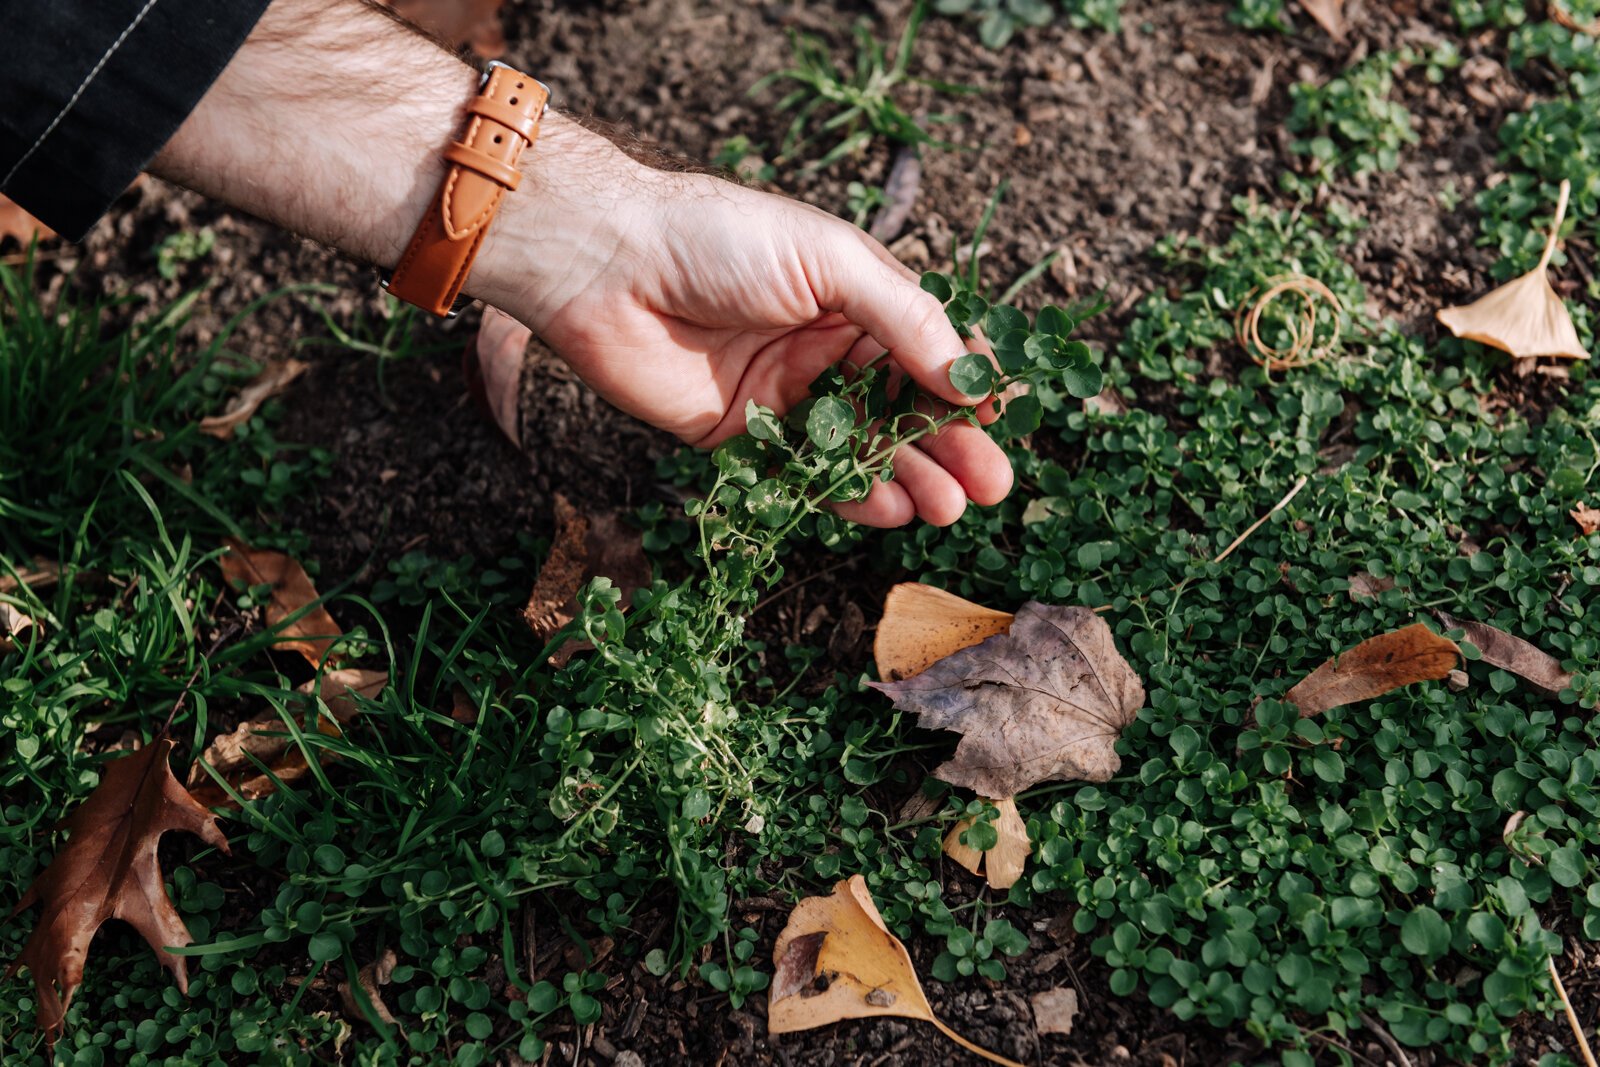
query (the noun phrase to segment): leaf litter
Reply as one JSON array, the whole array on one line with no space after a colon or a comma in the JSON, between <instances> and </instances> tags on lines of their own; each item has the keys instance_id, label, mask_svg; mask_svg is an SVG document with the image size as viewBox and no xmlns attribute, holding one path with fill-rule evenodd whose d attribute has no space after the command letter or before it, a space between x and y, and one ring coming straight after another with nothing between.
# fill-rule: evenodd
<instances>
[{"instance_id":1,"label":"leaf litter","mask_svg":"<svg viewBox=\"0 0 1600 1067\"><path fill-rule=\"evenodd\" d=\"M1328 660L1288 691L1282 699L1297 706L1302 718L1320 714L1335 708L1380 696L1402 686L1425 680L1443 680L1455 667L1461 652L1455 643L1435 633L1422 623L1415 624L1365 640L1349 650Z\"/></svg>"},{"instance_id":2,"label":"leaf litter","mask_svg":"<svg viewBox=\"0 0 1600 1067\"><path fill-rule=\"evenodd\" d=\"M167 895L156 851L163 833L184 829L226 853L229 846L213 815L179 784L168 763L174 743L165 733L143 748L104 764L100 785L60 824L68 833L68 840L14 908L12 916L38 902L43 913L19 955L6 972L9 978L26 966L36 982L38 1023L51 1044L60 1033L74 993L81 983L90 943L104 921L114 918L126 921L144 937L183 993L188 991L185 959L166 950L191 944L191 935Z\"/></svg>"},{"instance_id":3,"label":"leaf litter","mask_svg":"<svg viewBox=\"0 0 1600 1067\"><path fill-rule=\"evenodd\" d=\"M888 930L860 874L836 884L830 896L804 898L795 906L774 947L774 971L768 1002L768 1034L781 1034L810 1029L847 1019L896 1016L929 1022L949 1039L992 1062L1019 1067L1016 1062L975 1045L947 1027L934 1015L905 946Z\"/></svg>"},{"instance_id":4,"label":"leaf litter","mask_svg":"<svg viewBox=\"0 0 1600 1067\"><path fill-rule=\"evenodd\" d=\"M280 633L276 645L301 653L314 667L332 659L332 648L343 632L320 601L320 596L301 564L284 553L253 548L230 538L219 562L225 578L230 582L251 587L266 585L272 589L265 613L267 626Z\"/></svg>"}]
</instances>

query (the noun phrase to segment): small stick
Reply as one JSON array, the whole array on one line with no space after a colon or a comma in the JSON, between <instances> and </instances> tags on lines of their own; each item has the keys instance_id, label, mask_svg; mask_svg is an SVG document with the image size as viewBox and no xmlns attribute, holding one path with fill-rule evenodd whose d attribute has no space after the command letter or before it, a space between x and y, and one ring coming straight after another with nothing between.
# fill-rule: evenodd
<instances>
[{"instance_id":1,"label":"small stick","mask_svg":"<svg viewBox=\"0 0 1600 1067\"><path fill-rule=\"evenodd\" d=\"M1598 1067L1595 1056L1565 989L1555 964L1553 957L1547 959L1548 970L1556 992L1564 1007L1567 1019L1577 1041L1587 1067Z\"/></svg>"},{"instance_id":2,"label":"small stick","mask_svg":"<svg viewBox=\"0 0 1600 1067\"><path fill-rule=\"evenodd\" d=\"M1308 476L1302 475L1288 493L1265 514L1243 532L1211 562L1221 563L1252 534L1263 525L1275 514L1289 504L1308 482Z\"/></svg>"},{"instance_id":3,"label":"small stick","mask_svg":"<svg viewBox=\"0 0 1600 1067\"><path fill-rule=\"evenodd\" d=\"M1212 560L1213 564L1222 562L1250 536L1270 519L1272 515L1285 508L1305 486L1309 477L1302 475L1288 493L1264 515L1243 532L1220 554ZM1111 611L1115 605L1105 604L1093 609L1094 613L1099 614ZM1181 582L1168 588L1174 591L1185 583ZM1134 604L1147 598L1142 596L1134 599Z\"/></svg>"},{"instance_id":4,"label":"small stick","mask_svg":"<svg viewBox=\"0 0 1600 1067\"><path fill-rule=\"evenodd\" d=\"M1373 1032L1389 1053L1399 1067L1413 1067L1412 1061L1385 1028L1367 1012L1360 1012L1359 1017L1365 1026Z\"/></svg>"},{"instance_id":5,"label":"small stick","mask_svg":"<svg viewBox=\"0 0 1600 1067\"><path fill-rule=\"evenodd\" d=\"M220 629L210 647L202 655L193 672L181 691L159 733L164 734L169 730L176 715L182 708L199 676L214 654L220 649L224 642L234 636L239 628L239 619L232 619Z\"/></svg>"}]
</instances>

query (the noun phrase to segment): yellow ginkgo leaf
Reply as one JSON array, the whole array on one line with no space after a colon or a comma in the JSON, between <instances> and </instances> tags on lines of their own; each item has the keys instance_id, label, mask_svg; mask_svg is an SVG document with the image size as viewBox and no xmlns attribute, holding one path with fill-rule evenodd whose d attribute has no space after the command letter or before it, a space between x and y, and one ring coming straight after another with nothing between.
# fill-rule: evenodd
<instances>
[{"instance_id":1,"label":"yellow ginkgo leaf","mask_svg":"<svg viewBox=\"0 0 1600 1067\"><path fill-rule=\"evenodd\" d=\"M904 945L887 929L860 874L837 884L831 896L805 898L797 904L776 943L774 954L775 969L769 995L768 1033L779 1034L809 1029L846 1019L895 1015L929 1022L957 1044L993 1062L1018 1067L1016 1062L982 1049L953 1032L934 1016Z\"/></svg>"},{"instance_id":2,"label":"yellow ginkgo leaf","mask_svg":"<svg viewBox=\"0 0 1600 1067\"><path fill-rule=\"evenodd\" d=\"M1020 816L1014 798L991 800L999 814L992 824L998 836L995 845L987 851L980 851L961 842L961 835L974 824L974 818L961 819L944 839L943 852L974 875L982 874L992 889L1007 890L1020 879L1031 851L1026 825Z\"/></svg>"},{"instance_id":3,"label":"yellow ginkgo leaf","mask_svg":"<svg viewBox=\"0 0 1600 1067\"><path fill-rule=\"evenodd\" d=\"M1470 305L1441 309L1436 317L1457 336L1505 351L1518 358L1550 357L1588 359L1565 303L1549 283L1547 272L1569 201L1570 182L1562 181L1555 215L1541 260L1535 269L1496 289Z\"/></svg>"},{"instance_id":4,"label":"yellow ginkgo leaf","mask_svg":"<svg viewBox=\"0 0 1600 1067\"><path fill-rule=\"evenodd\" d=\"M885 600L883 617L877 629L874 651L879 677L885 681L900 680L917 674L938 660L1009 629L1014 615L985 607L938 588L920 583L908 582L894 585Z\"/></svg>"}]
</instances>

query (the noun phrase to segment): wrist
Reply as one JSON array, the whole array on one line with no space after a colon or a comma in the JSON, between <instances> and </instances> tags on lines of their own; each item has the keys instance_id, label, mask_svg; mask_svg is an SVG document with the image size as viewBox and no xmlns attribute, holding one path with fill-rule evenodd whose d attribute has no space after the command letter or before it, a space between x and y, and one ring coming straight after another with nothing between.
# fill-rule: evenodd
<instances>
[{"instance_id":1,"label":"wrist","mask_svg":"<svg viewBox=\"0 0 1600 1067\"><path fill-rule=\"evenodd\" d=\"M508 193L488 231L465 292L512 315L537 332L574 296L596 284L609 265L614 265L629 235L646 230L660 201L663 174L631 159L610 141L551 110L537 138L518 164L524 180L515 192Z\"/></svg>"}]
</instances>

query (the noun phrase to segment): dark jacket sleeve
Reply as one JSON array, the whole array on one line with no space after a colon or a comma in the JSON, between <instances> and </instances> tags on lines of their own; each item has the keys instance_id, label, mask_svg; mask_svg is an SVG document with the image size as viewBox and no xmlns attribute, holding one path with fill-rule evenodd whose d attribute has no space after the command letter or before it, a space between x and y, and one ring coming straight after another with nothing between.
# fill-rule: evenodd
<instances>
[{"instance_id":1,"label":"dark jacket sleeve","mask_svg":"<svg viewBox=\"0 0 1600 1067\"><path fill-rule=\"evenodd\" d=\"M64 236L79 240L178 129L248 35L270 0L8 0L0 33L0 191Z\"/></svg>"}]
</instances>

